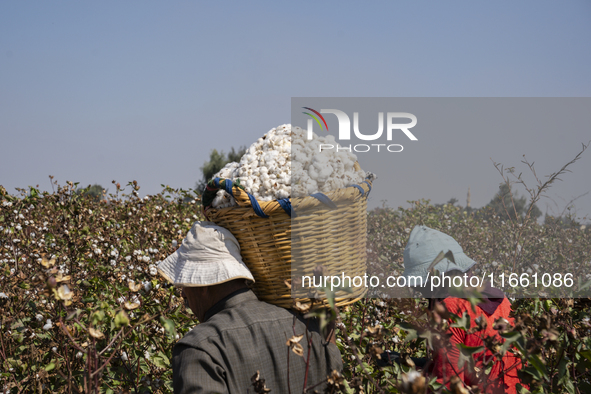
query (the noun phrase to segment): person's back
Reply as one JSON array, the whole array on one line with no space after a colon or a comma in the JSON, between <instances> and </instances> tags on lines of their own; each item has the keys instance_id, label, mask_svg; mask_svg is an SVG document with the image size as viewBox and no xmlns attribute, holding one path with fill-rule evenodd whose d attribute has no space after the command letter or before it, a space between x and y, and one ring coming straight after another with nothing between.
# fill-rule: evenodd
<instances>
[{"instance_id":1,"label":"person's back","mask_svg":"<svg viewBox=\"0 0 591 394\"><path fill-rule=\"evenodd\" d=\"M303 386L309 387L325 381L333 370L342 371L342 363L340 353L334 344L325 342L318 333L309 331L306 335L306 326L286 310L258 300L251 290L244 290L235 293L215 305L208 313L204 322L198 325L175 345L172 359L175 389L175 393L241 393L254 392L251 379L258 370L260 378L265 380L266 387L277 393L302 392ZM299 342L303 348L303 356L296 355L285 342L294 336L304 335ZM308 357L308 341L312 339L311 353ZM310 366L306 377L306 365L308 358ZM321 384L316 389L321 389L325 385Z\"/></svg>"}]
</instances>

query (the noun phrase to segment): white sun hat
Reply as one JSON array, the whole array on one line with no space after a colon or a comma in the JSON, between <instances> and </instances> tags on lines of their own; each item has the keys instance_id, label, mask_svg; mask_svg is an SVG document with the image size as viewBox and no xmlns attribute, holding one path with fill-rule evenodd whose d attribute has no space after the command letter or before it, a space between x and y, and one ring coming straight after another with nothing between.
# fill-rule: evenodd
<instances>
[{"instance_id":1,"label":"white sun hat","mask_svg":"<svg viewBox=\"0 0 591 394\"><path fill-rule=\"evenodd\" d=\"M242 260L239 243L230 231L211 222L200 222L195 222L179 248L172 254L158 264L157 270L163 277L176 286L189 287L209 286L223 283L231 280L243 278L254 282L253 276Z\"/></svg>"}]
</instances>

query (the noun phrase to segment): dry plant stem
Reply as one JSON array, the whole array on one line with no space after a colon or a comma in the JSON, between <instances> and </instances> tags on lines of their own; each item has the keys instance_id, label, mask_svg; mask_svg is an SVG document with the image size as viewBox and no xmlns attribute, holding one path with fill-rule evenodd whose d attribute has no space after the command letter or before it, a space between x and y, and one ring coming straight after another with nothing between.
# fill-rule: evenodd
<instances>
[{"instance_id":1,"label":"dry plant stem","mask_svg":"<svg viewBox=\"0 0 591 394\"><path fill-rule=\"evenodd\" d=\"M84 349L77 344L68 331L64 326L62 318L60 318L60 328L67 336L70 339L71 343L75 348L84 353L87 353L87 350Z\"/></svg>"},{"instance_id":2,"label":"dry plant stem","mask_svg":"<svg viewBox=\"0 0 591 394\"><path fill-rule=\"evenodd\" d=\"M560 214L560 216L564 216L565 215L565 211L571 207L574 202L582 197L583 197L590 193L590 191L588 191L584 193L576 197L575 197L568 202L565 207Z\"/></svg>"},{"instance_id":3,"label":"dry plant stem","mask_svg":"<svg viewBox=\"0 0 591 394\"><path fill-rule=\"evenodd\" d=\"M328 381L328 376L327 378L321 381L320 382L313 385L305 388L304 393L308 392L308 391L313 389L318 386Z\"/></svg>"},{"instance_id":4,"label":"dry plant stem","mask_svg":"<svg viewBox=\"0 0 591 394\"><path fill-rule=\"evenodd\" d=\"M539 201L543 194L552 184L555 180L561 180L559 177L565 173L571 171L567 168L578 161L591 142L590 140L586 146L583 142L581 151L570 161L564 165L560 170L549 175L546 181L542 182L538 177L534 167L534 162L530 163L525 157L522 161L528 167L535 177L537 184L537 190L528 187L521 175L515 176L512 168L505 170L501 164L493 161L494 166L498 171L508 187L515 215L515 223L518 218L511 188L512 183L522 184L530 196L530 202L528 210L523 220L523 226L520 227L516 236L515 249L513 261L513 270L515 270L517 263L517 256L519 251L518 247L522 238L524 229L531 219L531 212L535 203ZM513 183L505 173L511 174L516 179ZM512 220L504 203L504 199L502 199L503 206L510 220ZM521 243L525 246L526 240L524 239Z\"/></svg>"},{"instance_id":5,"label":"dry plant stem","mask_svg":"<svg viewBox=\"0 0 591 394\"><path fill-rule=\"evenodd\" d=\"M288 390L288 394L291 394L290 375L290 350L291 352L290 346L287 346L287 374ZM293 319L292 328L293 334L295 337L295 327L297 319L297 318L294 314ZM287 339L286 337L286 341L287 343Z\"/></svg>"},{"instance_id":6,"label":"dry plant stem","mask_svg":"<svg viewBox=\"0 0 591 394\"><path fill-rule=\"evenodd\" d=\"M381 394L385 394L385 392L381 389L377 383L370 374L363 364L362 360L359 357L356 347L354 343L348 339L347 340L348 345L352 351L354 357L359 366L363 369L367 376L374 386L374 387L378 387L380 391L378 392ZM348 338L348 336L345 337ZM346 332L345 335L347 334Z\"/></svg>"},{"instance_id":7,"label":"dry plant stem","mask_svg":"<svg viewBox=\"0 0 591 394\"><path fill-rule=\"evenodd\" d=\"M92 374L92 375L96 375L102 371L110 362L116 353L117 352L113 352L111 356L105 361L101 367L95 370ZM97 359L97 368L98 366L98 357ZM120 345L122 341L122 338L119 344ZM100 353L99 354L100 356Z\"/></svg>"},{"instance_id":8,"label":"dry plant stem","mask_svg":"<svg viewBox=\"0 0 591 394\"><path fill-rule=\"evenodd\" d=\"M99 367L100 359L103 354L112 347L119 337L119 346L125 337L137 327L146 323L162 315L162 313L152 316L145 316L127 332L122 328L118 333L109 343L106 347L99 352L96 349L96 340L92 337L92 347L88 351L79 346L65 327L62 318L60 318L60 328L66 335L74 347L84 353L87 353L86 373L84 379L85 392L90 392L92 384L97 393L100 386L100 374L109 364L116 352L113 352L109 358ZM84 331L88 331L76 316L74 319ZM172 297L172 293L169 298L168 307L163 313L167 313L171 308L170 304ZM139 378L139 359L137 365L138 370L137 375ZM137 386L137 378L134 386Z\"/></svg>"},{"instance_id":9,"label":"dry plant stem","mask_svg":"<svg viewBox=\"0 0 591 394\"><path fill-rule=\"evenodd\" d=\"M69 391L71 394L73 388L76 393L80 393L80 391L76 387L72 385L71 376L67 377L60 371L57 371L57 372L64 380L68 381L68 385Z\"/></svg>"},{"instance_id":10,"label":"dry plant stem","mask_svg":"<svg viewBox=\"0 0 591 394\"><path fill-rule=\"evenodd\" d=\"M122 328L119 332L111 341L103 350L98 353L100 355L101 355L105 352L112 347L113 344L119 337L123 332L124 329Z\"/></svg>"},{"instance_id":11,"label":"dry plant stem","mask_svg":"<svg viewBox=\"0 0 591 394\"><path fill-rule=\"evenodd\" d=\"M70 357L67 357L66 360L66 364L68 371L68 378L67 380L68 382L69 391L71 394L72 390L72 372L70 360ZM69 354L68 344L65 345L66 349L66 354L70 355Z\"/></svg>"},{"instance_id":12,"label":"dry plant stem","mask_svg":"<svg viewBox=\"0 0 591 394\"><path fill-rule=\"evenodd\" d=\"M6 353L3 338L4 335L0 335L0 344L2 348L2 352L1 353L2 357L2 361L5 361L6 359Z\"/></svg>"},{"instance_id":13,"label":"dry plant stem","mask_svg":"<svg viewBox=\"0 0 591 394\"><path fill-rule=\"evenodd\" d=\"M288 390L288 394L291 394L291 388L289 376L290 376L290 353L291 351L289 346L287 346L287 374Z\"/></svg>"},{"instance_id":14,"label":"dry plant stem","mask_svg":"<svg viewBox=\"0 0 591 394\"><path fill-rule=\"evenodd\" d=\"M312 338L309 336L308 331L308 320L306 320L306 338L308 342L308 351L306 365L305 376L304 380L303 389L302 389L304 394L306 393L306 388L307 384L309 367L310 361L311 348ZM295 333L295 328L294 331Z\"/></svg>"},{"instance_id":15,"label":"dry plant stem","mask_svg":"<svg viewBox=\"0 0 591 394\"><path fill-rule=\"evenodd\" d=\"M451 365L453 372L454 373L456 377L460 378L460 382L461 380L463 384L463 379L461 379L458 372L453 364L449 358L449 354L447 352L446 354L446 358L449 365ZM464 383L464 388L466 388L470 393L474 393L473 392L470 387L469 387L465 384ZM451 381L451 377L449 381L448 379L448 383L452 382Z\"/></svg>"}]
</instances>

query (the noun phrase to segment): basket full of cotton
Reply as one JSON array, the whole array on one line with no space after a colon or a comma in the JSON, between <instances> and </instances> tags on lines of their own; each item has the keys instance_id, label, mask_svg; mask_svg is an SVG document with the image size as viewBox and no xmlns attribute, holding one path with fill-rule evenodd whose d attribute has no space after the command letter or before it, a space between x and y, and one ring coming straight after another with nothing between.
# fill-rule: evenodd
<instances>
[{"instance_id":1,"label":"basket full of cotton","mask_svg":"<svg viewBox=\"0 0 591 394\"><path fill-rule=\"evenodd\" d=\"M324 137L313 134L310 139L306 130L288 125L282 125L271 130L249 147L239 162L230 163L217 173L208 184L202 198L203 207L207 218L231 231L240 243L242 257L255 278L254 290L262 300L289 308L296 304L305 307L324 295L319 290L325 284L311 281L320 271L324 275L364 276L366 269L366 219L367 199L374 176L361 169L354 154L340 149L320 149L324 146L338 146L333 136ZM338 290L335 294L337 306L346 305L362 297L367 289L361 287L349 292Z\"/></svg>"}]
</instances>

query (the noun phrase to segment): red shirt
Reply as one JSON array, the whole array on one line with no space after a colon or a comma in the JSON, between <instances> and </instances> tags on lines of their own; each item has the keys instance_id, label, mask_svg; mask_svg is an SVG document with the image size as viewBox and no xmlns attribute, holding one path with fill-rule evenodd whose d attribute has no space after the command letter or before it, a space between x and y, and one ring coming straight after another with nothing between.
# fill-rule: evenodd
<instances>
[{"instance_id":1,"label":"red shirt","mask_svg":"<svg viewBox=\"0 0 591 394\"><path fill-rule=\"evenodd\" d=\"M512 326L514 321L509 316L512 306L506 297L491 316L475 305L476 312L474 312L469 301L453 297L449 297L442 300L449 312L461 317L465 311L471 319L471 327L476 326L475 319L480 316L484 316L488 324L484 330L471 334L460 328L449 328L448 332L451 336L451 349L440 348L435 351L431 374L438 377L438 382L444 383L449 387L449 381L452 376L456 375L468 386L476 385L486 393L516 393L516 384L520 382L516 372L521 368L521 360L513 354L511 350L507 351L501 360L495 360L489 375L485 374L484 360L491 360L494 356L490 350L473 354L475 361L475 366L480 372L469 371L458 367L458 361L460 357L460 351L455 344L462 344L472 347L484 346L483 339L487 337L496 337L503 342L497 331L493 329L496 320L501 317L506 319Z\"/></svg>"}]
</instances>

